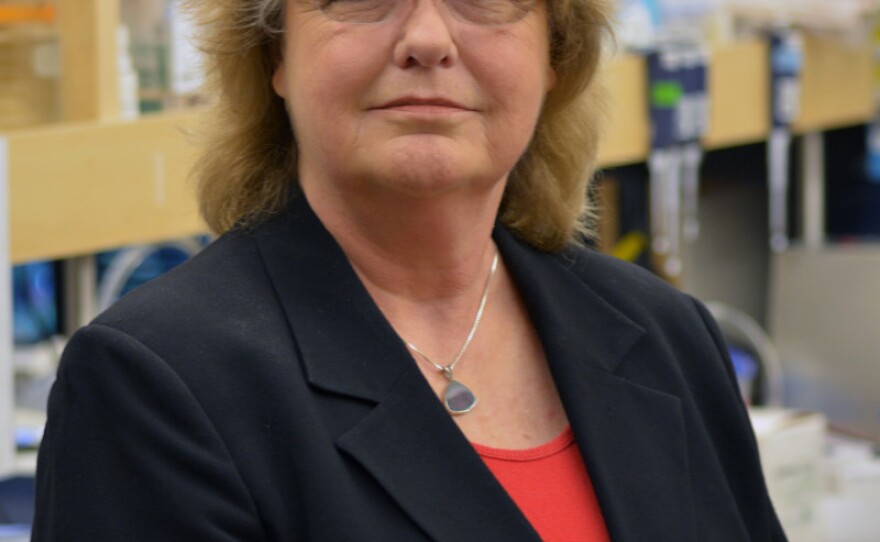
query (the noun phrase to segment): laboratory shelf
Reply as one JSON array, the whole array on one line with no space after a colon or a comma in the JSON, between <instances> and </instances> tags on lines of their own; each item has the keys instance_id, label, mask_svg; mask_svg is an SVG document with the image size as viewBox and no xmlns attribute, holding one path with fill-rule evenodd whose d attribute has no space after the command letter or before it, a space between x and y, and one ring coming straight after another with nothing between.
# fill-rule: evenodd
<instances>
[{"instance_id":1,"label":"laboratory shelf","mask_svg":"<svg viewBox=\"0 0 880 542\"><path fill-rule=\"evenodd\" d=\"M205 232L205 227L198 216L193 187L188 175L195 158L195 147L189 140L198 113L188 112L145 117L134 121L103 121L63 124L8 133L4 136L7 152L7 176L9 200L10 258L13 263L70 257L126 245L159 241Z\"/></svg>"},{"instance_id":2,"label":"laboratory shelf","mask_svg":"<svg viewBox=\"0 0 880 542\"><path fill-rule=\"evenodd\" d=\"M849 43L828 37L805 34L800 116L793 128L797 134L819 131L867 122L872 118L876 109L875 96L873 45L870 41ZM709 67L710 117L709 130L703 141L704 148L710 150L764 141L769 133L769 50L767 42L755 39L720 47L712 51ZM607 74L611 95L609 131L598 156L602 166L614 166L644 161L649 153L650 129L647 105L647 84L645 60L640 56L625 53L610 63Z\"/></svg>"}]
</instances>

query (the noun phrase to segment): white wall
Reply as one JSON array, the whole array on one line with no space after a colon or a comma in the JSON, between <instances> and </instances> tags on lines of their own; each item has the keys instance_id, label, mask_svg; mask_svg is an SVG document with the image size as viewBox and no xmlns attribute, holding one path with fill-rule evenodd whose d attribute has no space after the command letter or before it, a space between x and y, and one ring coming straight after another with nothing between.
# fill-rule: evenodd
<instances>
[{"instance_id":1,"label":"white wall","mask_svg":"<svg viewBox=\"0 0 880 542\"><path fill-rule=\"evenodd\" d=\"M719 301L747 313L764 326L766 319L766 307L769 261L767 215L767 189L763 183L744 180L704 181L700 201L701 232L697 242L683 247L684 271L682 289L704 301Z\"/></svg>"}]
</instances>

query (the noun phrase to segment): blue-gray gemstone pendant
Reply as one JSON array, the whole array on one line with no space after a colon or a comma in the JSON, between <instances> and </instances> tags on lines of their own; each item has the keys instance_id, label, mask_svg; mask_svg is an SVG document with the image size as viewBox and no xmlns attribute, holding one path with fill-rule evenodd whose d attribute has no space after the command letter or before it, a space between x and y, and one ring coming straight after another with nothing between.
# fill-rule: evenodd
<instances>
[{"instance_id":1,"label":"blue-gray gemstone pendant","mask_svg":"<svg viewBox=\"0 0 880 542\"><path fill-rule=\"evenodd\" d=\"M466 386L455 380L451 380L446 388L444 395L444 403L447 411L454 415L464 414L471 411L477 405L477 399L471 390Z\"/></svg>"}]
</instances>

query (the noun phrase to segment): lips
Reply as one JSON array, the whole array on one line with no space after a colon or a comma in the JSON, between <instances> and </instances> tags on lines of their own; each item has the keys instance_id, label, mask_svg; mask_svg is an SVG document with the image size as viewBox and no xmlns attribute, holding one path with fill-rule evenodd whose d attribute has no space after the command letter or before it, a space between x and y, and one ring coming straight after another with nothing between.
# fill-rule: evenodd
<instances>
[{"instance_id":1,"label":"lips","mask_svg":"<svg viewBox=\"0 0 880 542\"><path fill-rule=\"evenodd\" d=\"M449 99L439 98L401 97L382 104L372 109L399 109L403 110L408 109L443 109L467 111L472 111L472 109Z\"/></svg>"}]
</instances>

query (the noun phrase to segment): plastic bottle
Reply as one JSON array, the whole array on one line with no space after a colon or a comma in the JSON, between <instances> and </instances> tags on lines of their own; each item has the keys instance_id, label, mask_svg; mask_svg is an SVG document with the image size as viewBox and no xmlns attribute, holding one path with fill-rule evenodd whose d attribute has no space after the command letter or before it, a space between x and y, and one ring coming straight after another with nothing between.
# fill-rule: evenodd
<instances>
[{"instance_id":1,"label":"plastic bottle","mask_svg":"<svg viewBox=\"0 0 880 542\"><path fill-rule=\"evenodd\" d=\"M121 25L119 28L119 54L118 61L119 83L120 117L124 119L132 119L139 116L139 80L138 75L134 67L130 51L130 32L127 26Z\"/></svg>"}]
</instances>

